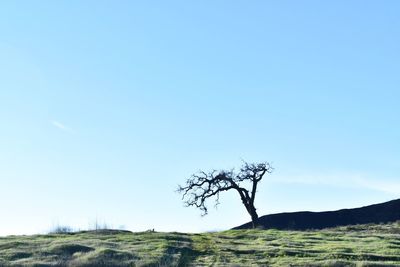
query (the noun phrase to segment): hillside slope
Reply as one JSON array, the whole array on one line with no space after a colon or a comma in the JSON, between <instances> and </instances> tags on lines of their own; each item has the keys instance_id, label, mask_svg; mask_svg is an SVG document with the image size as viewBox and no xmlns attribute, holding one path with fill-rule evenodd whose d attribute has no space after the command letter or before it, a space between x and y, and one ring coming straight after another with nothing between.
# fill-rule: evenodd
<instances>
[{"instance_id":1,"label":"hillside slope","mask_svg":"<svg viewBox=\"0 0 400 267\"><path fill-rule=\"evenodd\" d=\"M335 211L317 212L297 212L266 215L259 218L259 223L262 228L269 229L305 230L308 229L320 229L339 226L374 223L388 223L400 220L400 199L387 202L353 209L344 209ZM235 229L250 229L252 226L250 222L234 228Z\"/></svg>"},{"instance_id":2,"label":"hillside slope","mask_svg":"<svg viewBox=\"0 0 400 267\"><path fill-rule=\"evenodd\" d=\"M346 266L355 267L400 266L400 223L394 223L383 225L360 225L322 230L306 231L258 230L234 230L212 233L193 234L148 232L134 233L123 231L103 231L81 232L69 234L56 234L29 236L12 236L0 238L0 266L87 266L148 266L302 266L328 266L335 267Z\"/></svg>"}]
</instances>

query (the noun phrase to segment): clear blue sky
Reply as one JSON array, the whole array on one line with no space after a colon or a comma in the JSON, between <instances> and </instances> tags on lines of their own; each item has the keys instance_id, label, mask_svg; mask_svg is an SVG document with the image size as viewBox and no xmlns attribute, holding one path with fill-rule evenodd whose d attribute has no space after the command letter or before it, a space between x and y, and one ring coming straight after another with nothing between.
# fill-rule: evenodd
<instances>
[{"instance_id":1,"label":"clear blue sky","mask_svg":"<svg viewBox=\"0 0 400 267\"><path fill-rule=\"evenodd\" d=\"M306 210L323 210L359 206L400 197L400 16L400 1L364 1L28 1L2 1L0 9L0 235L44 232L56 224L65 224L78 228L86 228L96 220L135 231L153 228L160 231L203 231L233 227L250 219L234 192L222 196L220 207L202 219L198 210L184 207L175 188L195 171L239 166L242 158L250 162L271 161L276 170L260 186L256 201L260 215L275 212Z\"/></svg>"}]
</instances>

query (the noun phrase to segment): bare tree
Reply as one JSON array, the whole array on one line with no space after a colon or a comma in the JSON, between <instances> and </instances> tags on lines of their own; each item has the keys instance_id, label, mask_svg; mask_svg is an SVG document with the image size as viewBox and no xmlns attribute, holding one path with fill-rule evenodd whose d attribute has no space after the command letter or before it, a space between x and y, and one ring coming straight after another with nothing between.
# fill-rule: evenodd
<instances>
[{"instance_id":1,"label":"bare tree","mask_svg":"<svg viewBox=\"0 0 400 267\"><path fill-rule=\"evenodd\" d=\"M187 206L193 206L199 208L202 212L203 216L209 213L205 202L210 198L215 197L215 206L219 205L219 193L230 190L236 190L240 196L243 204L251 217L253 229L258 225L258 215L254 203L258 184L267 173L271 173L273 170L269 162L257 163L258 164L244 162L239 172L223 170L219 171L214 170L208 173L203 171L192 175L186 182L186 186L179 186L178 192L182 194L182 198Z\"/></svg>"}]
</instances>

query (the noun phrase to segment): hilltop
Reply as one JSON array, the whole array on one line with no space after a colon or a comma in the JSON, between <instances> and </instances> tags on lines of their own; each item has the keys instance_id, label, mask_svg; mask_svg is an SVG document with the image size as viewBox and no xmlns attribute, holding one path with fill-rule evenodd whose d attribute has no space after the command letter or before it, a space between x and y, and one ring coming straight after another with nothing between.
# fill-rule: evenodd
<instances>
[{"instance_id":1,"label":"hilltop","mask_svg":"<svg viewBox=\"0 0 400 267\"><path fill-rule=\"evenodd\" d=\"M275 266L352 266L356 267L379 266L400 266L400 222L389 224L349 226L322 230L304 231L260 230L232 230L220 232L195 234L147 232L134 233L126 231L93 231L64 234L55 234L28 236L12 236L0 238L0 266L121 266Z\"/></svg>"},{"instance_id":2,"label":"hilltop","mask_svg":"<svg viewBox=\"0 0 400 267\"><path fill-rule=\"evenodd\" d=\"M400 199L396 199L388 202L366 206L365 207L350 209L343 209L335 211L317 212L297 212L266 215L259 218L259 223L261 228L268 229L295 230L320 229L341 226L375 223L390 223L400 220ZM250 222L234 228L235 229L248 229L252 228L251 222Z\"/></svg>"}]
</instances>

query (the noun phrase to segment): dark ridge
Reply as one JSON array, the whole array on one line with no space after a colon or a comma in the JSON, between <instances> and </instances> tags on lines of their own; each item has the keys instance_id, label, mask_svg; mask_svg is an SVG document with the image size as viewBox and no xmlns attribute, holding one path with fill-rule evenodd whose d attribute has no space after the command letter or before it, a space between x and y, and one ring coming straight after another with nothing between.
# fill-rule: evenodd
<instances>
[{"instance_id":1,"label":"dark ridge","mask_svg":"<svg viewBox=\"0 0 400 267\"><path fill-rule=\"evenodd\" d=\"M400 199L387 202L353 209L344 209L335 211L317 212L297 212L266 215L259 218L259 227L266 229L295 230L303 230L320 229L341 226L362 224L375 223L388 223L400 220ZM251 222L250 222L232 229L248 229L252 228Z\"/></svg>"}]
</instances>

